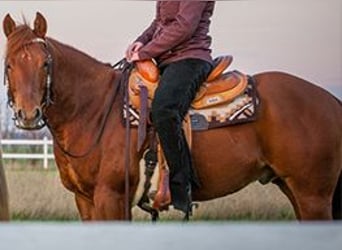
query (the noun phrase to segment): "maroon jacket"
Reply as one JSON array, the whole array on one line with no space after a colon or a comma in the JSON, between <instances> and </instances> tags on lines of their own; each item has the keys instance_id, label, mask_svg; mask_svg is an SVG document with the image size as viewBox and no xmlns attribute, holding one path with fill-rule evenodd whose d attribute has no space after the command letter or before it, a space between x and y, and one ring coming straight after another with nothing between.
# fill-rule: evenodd
<instances>
[{"instance_id":1,"label":"maroon jacket","mask_svg":"<svg viewBox=\"0 0 342 250\"><path fill-rule=\"evenodd\" d=\"M213 13L215 1L157 1L156 17L150 26L135 40L141 42L145 45L139 50L139 56L141 60L154 58L161 65L187 58L196 58L212 62L211 51L210 47L212 38L208 35L209 31L210 19Z\"/></svg>"}]
</instances>

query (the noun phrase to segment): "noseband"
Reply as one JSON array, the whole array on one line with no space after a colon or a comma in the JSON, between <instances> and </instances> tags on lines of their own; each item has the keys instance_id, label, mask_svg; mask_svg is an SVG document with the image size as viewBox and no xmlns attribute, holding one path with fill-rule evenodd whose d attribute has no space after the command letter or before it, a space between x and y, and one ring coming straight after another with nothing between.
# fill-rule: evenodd
<instances>
[{"instance_id":1,"label":"noseband","mask_svg":"<svg viewBox=\"0 0 342 250\"><path fill-rule=\"evenodd\" d=\"M41 107L40 107L42 110L47 107L54 103L53 102L51 96L52 77L53 65L53 60L48 48L48 44L46 40L38 37L32 40L24 45L24 46L28 46L32 44L40 43L43 44L46 52L47 56L45 64L46 72L46 76L45 93L41 103ZM8 74L9 66L7 61L5 58L4 73L4 85L6 86L7 90L7 95L8 99L7 103L9 107L11 107L14 111L14 99L10 89L10 83ZM46 118L43 116L37 127L34 129L39 129L45 126L46 124ZM14 112L14 116L13 120L15 121L15 125L20 128L20 124L18 120L18 116L16 112Z\"/></svg>"}]
</instances>

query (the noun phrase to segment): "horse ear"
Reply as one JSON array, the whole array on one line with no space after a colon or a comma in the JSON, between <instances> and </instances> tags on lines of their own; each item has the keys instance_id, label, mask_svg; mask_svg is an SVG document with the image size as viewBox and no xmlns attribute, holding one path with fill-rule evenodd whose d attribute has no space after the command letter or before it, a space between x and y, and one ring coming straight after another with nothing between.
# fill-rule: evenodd
<instances>
[{"instance_id":1,"label":"horse ear","mask_svg":"<svg viewBox=\"0 0 342 250\"><path fill-rule=\"evenodd\" d=\"M15 22L14 21L10 15L11 14L7 14L4 19L3 22L3 27L4 33L6 36L7 37L15 30L16 26Z\"/></svg>"},{"instance_id":2,"label":"horse ear","mask_svg":"<svg viewBox=\"0 0 342 250\"><path fill-rule=\"evenodd\" d=\"M47 24L46 20L42 14L38 12L37 11L36 16L34 23L34 32L38 37L43 38L45 37L47 30Z\"/></svg>"}]
</instances>

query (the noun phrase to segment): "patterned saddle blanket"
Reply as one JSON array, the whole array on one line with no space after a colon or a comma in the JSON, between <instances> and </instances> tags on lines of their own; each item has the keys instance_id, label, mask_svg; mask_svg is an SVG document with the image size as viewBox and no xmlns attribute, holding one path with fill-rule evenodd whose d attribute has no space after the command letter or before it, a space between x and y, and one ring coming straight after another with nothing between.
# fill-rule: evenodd
<instances>
[{"instance_id":1,"label":"patterned saddle blanket","mask_svg":"<svg viewBox=\"0 0 342 250\"><path fill-rule=\"evenodd\" d=\"M257 109L259 102L255 85L253 78L248 77L248 83L246 87L242 93L234 98L233 100L217 105L211 107L207 107L203 109L197 109L191 108L189 112L190 116L191 124L191 129L195 131L207 130L209 129L222 127L231 125L235 125L255 121L256 119Z\"/></svg>"}]
</instances>

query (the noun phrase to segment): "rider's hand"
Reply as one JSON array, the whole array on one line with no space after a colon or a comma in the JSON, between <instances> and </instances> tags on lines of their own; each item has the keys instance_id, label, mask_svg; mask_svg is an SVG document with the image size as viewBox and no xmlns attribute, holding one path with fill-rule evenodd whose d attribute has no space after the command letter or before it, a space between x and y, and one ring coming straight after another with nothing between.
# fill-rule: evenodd
<instances>
[{"instance_id":1,"label":"rider's hand","mask_svg":"<svg viewBox=\"0 0 342 250\"><path fill-rule=\"evenodd\" d=\"M132 58L134 54L138 54L136 52L140 50L141 47L143 47L143 43L139 42L135 42L131 44L130 44L127 49L125 54L126 60L130 62L133 61ZM134 61L136 61L135 59Z\"/></svg>"},{"instance_id":2,"label":"rider's hand","mask_svg":"<svg viewBox=\"0 0 342 250\"><path fill-rule=\"evenodd\" d=\"M134 52L133 54L132 52L132 56L127 61L131 63L137 61L141 60L140 59L138 52Z\"/></svg>"}]
</instances>

